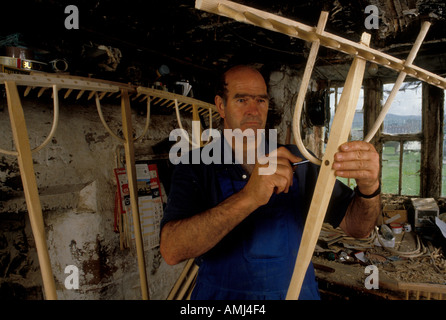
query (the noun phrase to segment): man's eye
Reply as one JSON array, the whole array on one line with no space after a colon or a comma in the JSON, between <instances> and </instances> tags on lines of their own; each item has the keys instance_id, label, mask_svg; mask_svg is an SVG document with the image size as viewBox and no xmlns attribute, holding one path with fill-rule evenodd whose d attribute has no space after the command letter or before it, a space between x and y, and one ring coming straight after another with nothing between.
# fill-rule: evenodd
<instances>
[{"instance_id":1,"label":"man's eye","mask_svg":"<svg viewBox=\"0 0 446 320\"><path fill-rule=\"evenodd\" d=\"M236 100L238 101L236 102L241 103L243 103L247 100L243 98L240 98Z\"/></svg>"}]
</instances>

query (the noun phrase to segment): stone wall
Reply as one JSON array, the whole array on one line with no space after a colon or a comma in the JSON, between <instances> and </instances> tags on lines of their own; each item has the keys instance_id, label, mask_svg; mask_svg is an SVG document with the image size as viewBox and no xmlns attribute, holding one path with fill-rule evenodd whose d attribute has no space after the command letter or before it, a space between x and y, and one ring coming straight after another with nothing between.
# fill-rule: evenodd
<instances>
[{"instance_id":1,"label":"stone wall","mask_svg":"<svg viewBox=\"0 0 446 320\"><path fill-rule=\"evenodd\" d=\"M61 99L59 124L55 136L47 147L32 155L43 212L48 247L59 299L141 299L136 253L129 249L120 250L119 234L114 232L114 200L116 185L113 171L122 155L123 151L119 144L105 129L100 121L93 99ZM16 157L0 154L0 298L43 299L42 283L36 250L26 208L18 165ZM31 149L39 145L50 131L53 115L51 98L44 96L37 98L31 94L26 98L21 98L29 131ZM145 252L151 299L165 299L182 269L182 264L172 267L165 263L159 253L159 247ZM142 160L152 153L151 146L166 138L171 130L177 126L174 116L154 116L151 120L150 132L137 144L136 160ZM13 146L6 99L0 101L0 148L12 150ZM103 112L109 126L118 133L121 126L120 99L104 102ZM66 289L64 283L67 276L64 268L69 265L75 265L79 270L79 289ZM145 122L145 116L133 111L134 134L138 135L142 132Z\"/></svg>"}]
</instances>

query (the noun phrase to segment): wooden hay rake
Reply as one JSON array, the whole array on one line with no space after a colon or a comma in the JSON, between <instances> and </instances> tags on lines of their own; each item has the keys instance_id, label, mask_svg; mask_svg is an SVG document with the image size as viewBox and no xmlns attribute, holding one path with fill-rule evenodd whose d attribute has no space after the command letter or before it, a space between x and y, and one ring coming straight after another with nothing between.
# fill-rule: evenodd
<instances>
[{"instance_id":1,"label":"wooden hay rake","mask_svg":"<svg viewBox=\"0 0 446 320\"><path fill-rule=\"evenodd\" d=\"M105 128L115 139L124 144L127 174L129 186L131 207L133 218L135 238L142 297L145 300L149 299L149 294L138 205L134 147L134 143L140 140L147 132L149 127L151 103L170 106L175 104L178 122L181 128L180 109L184 109L193 113L194 119L199 119L200 115L209 115L209 122L211 126L213 118L219 118L215 106L198 100L163 91L96 79L40 73L28 75L0 73L0 83L5 84L8 108L15 147L15 151L0 149L1 153L17 157L33 234L35 241L43 282L45 298L49 300L57 299L56 288L47 246L42 211L33 164L32 153L40 150L50 142L56 131L59 119L59 90L66 89L64 98L68 98L73 92L77 92L76 99L80 99L85 94L89 100L94 96L99 116ZM47 89L51 89L54 103L54 111L52 128L48 136L38 147L31 149L29 140L27 127L19 93L17 86L25 86L24 96L28 95L32 89L39 88L37 95L39 98ZM111 130L104 119L100 102L106 95L121 98L121 108L123 139ZM141 101L147 100L147 114L146 123L142 134L134 139L131 117L130 99L132 95L132 101L141 97Z\"/></svg>"},{"instance_id":2,"label":"wooden hay rake","mask_svg":"<svg viewBox=\"0 0 446 320\"><path fill-rule=\"evenodd\" d=\"M236 3L223 0L196 0L196 8L233 19L237 21L253 25L301 39L312 43L295 107L293 118L293 133L296 144L303 155L312 162L321 166L319 175L307 218L293 274L286 298L290 300L298 299L305 274L311 260L320 232L336 178L334 171L331 167L335 154L341 144L347 141L356 107L367 61L380 65L398 72L398 77L388 98L376 122L364 140L368 142L377 132L401 85L407 75L441 88L446 90L446 79L418 67L412 64L430 26L430 22L425 22L406 60L401 60L369 47L370 37L369 33L363 33L359 43L354 42L324 31L325 26L328 16L328 12L322 12L317 27L313 27L263 11ZM306 149L301 139L299 126L302 107L318 51L320 45L351 55L353 59L334 118L325 154L321 160L314 157Z\"/></svg>"}]
</instances>

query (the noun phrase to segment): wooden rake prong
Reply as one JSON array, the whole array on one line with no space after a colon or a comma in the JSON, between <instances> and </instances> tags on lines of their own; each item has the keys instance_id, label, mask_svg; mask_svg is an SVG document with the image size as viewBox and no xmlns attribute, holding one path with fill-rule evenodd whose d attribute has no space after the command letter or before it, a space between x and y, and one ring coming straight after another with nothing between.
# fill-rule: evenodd
<instances>
[{"instance_id":1,"label":"wooden rake prong","mask_svg":"<svg viewBox=\"0 0 446 320\"><path fill-rule=\"evenodd\" d=\"M29 86L27 86L24 92L24 96L26 97L29 93L33 87Z\"/></svg>"}]
</instances>

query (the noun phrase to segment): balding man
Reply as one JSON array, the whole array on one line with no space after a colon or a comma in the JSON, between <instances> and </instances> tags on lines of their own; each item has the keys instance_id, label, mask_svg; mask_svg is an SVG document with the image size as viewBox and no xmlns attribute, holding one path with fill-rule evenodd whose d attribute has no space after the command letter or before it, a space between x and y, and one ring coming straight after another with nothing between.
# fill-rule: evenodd
<instances>
[{"instance_id":1,"label":"balding man","mask_svg":"<svg viewBox=\"0 0 446 320\"><path fill-rule=\"evenodd\" d=\"M244 161L223 162L207 164L177 164L173 174L171 188L161 227L160 250L167 264L175 264L194 257L200 267L196 284L191 299L209 299L242 300L285 299L292 274L306 217L317 178L318 167L308 162L295 168L291 164L301 161L303 157L295 146L280 146L273 151L274 171L270 174L260 174L260 169L269 165L257 160L253 163L246 162L246 154L250 149L246 138L243 147ZM337 180L325 219L335 227L340 226L347 234L357 237L367 236L374 227L380 208L379 157L372 144L360 141L344 143L335 156L333 168L338 176L357 179L355 192ZM260 72L248 66L236 66L225 72L215 98L215 104L223 120L224 129L258 132L265 129L269 104L267 86ZM313 267L310 263L300 294L299 299L320 299ZM212 142L223 149L229 145L235 156L236 150L230 139L222 137ZM264 144L254 143L255 148Z\"/></svg>"}]
</instances>

